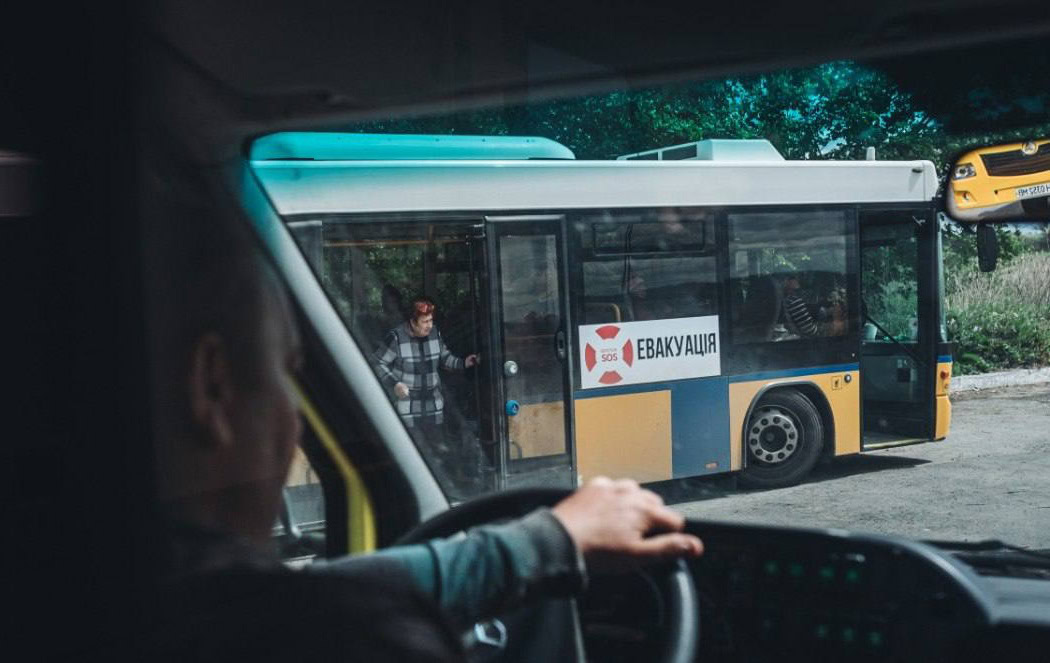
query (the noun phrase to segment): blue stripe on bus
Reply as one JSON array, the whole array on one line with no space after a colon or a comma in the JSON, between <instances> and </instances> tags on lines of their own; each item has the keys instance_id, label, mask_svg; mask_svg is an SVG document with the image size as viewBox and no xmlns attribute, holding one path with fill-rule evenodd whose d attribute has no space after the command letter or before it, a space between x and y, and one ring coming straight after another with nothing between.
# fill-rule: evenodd
<instances>
[{"instance_id":1,"label":"blue stripe on bus","mask_svg":"<svg viewBox=\"0 0 1050 663\"><path fill-rule=\"evenodd\" d=\"M859 370L859 363L848 363L842 364L822 366L776 371L770 371L740 375L730 376L727 380L732 383L758 381L789 377L793 377Z\"/></svg>"},{"instance_id":2,"label":"blue stripe on bus","mask_svg":"<svg viewBox=\"0 0 1050 663\"><path fill-rule=\"evenodd\" d=\"M953 363L952 355L939 355L937 359L938 363Z\"/></svg>"},{"instance_id":3,"label":"blue stripe on bus","mask_svg":"<svg viewBox=\"0 0 1050 663\"><path fill-rule=\"evenodd\" d=\"M672 446L672 476L676 478L724 472L730 469L731 451L728 443L729 412L728 380L722 377L674 383L671 390L672 408L671 442Z\"/></svg>"},{"instance_id":4,"label":"blue stripe on bus","mask_svg":"<svg viewBox=\"0 0 1050 663\"><path fill-rule=\"evenodd\" d=\"M635 384L618 387L610 387L582 390L578 390L573 393L574 399L582 399L627 394L631 394L655 391L672 390L678 385L700 381L721 379L718 375L710 378L696 378L666 382L656 382Z\"/></svg>"},{"instance_id":5,"label":"blue stripe on bus","mask_svg":"<svg viewBox=\"0 0 1050 663\"><path fill-rule=\"evenodd\" d=\"M615 387L608 387L573 391L573 399L580 399L665 390L672 390L677 386L699 382L724 380L733 383L754 381L859 370L859 363L841 364L774 371L770 371L730 376L717 376L661 382L642 383Z\"/></svg>"}]
</instances>

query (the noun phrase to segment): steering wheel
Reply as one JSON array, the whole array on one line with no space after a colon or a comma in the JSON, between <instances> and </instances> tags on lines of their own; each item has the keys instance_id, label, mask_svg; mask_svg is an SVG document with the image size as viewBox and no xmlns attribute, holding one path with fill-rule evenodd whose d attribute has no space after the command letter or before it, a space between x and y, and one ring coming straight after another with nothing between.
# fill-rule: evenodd
<instances>
[{"instance_id":1,"label":"steering wheel","mask_svg":"<svg viewBox=\"0 0 1050 663\"><path fill-rule=\"evenodd\" d=\"M695 659L700 633L700 615L696 591L688 568L682 559L671 563L654 566L634 572L647 576L659 591L665 610L666 623L662 626L658 641L652 650L647 653L646 660L662 663L687 663ZM525 515L538 507L553 506L571 494L571 490L550 488L519 488L476 498L437 515L416 526L397 541L396 545L417 544L431 539L446 537L481 524Z\"/></svg>"}]
</instances>

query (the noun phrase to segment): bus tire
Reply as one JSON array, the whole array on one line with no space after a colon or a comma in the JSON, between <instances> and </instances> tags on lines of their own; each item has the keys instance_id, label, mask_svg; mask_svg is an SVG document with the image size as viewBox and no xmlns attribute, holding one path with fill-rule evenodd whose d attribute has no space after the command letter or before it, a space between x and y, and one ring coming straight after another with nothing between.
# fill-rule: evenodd
<instances>
[{"instance_id":1,"label":"bus tire","mask_svg":"<svg viewBox=\"0 0 1050 663\"><path fill-rule=\"evenodd\" d=\"M780 389L765 394L752 410L744 434L746 465L740 475L740 482L746 486L757 488L778 488L797 484L810 472L819 459L824 442L824 429L820 415L813 403L799 391L792 389Z\"/></svg>"}]
</instances>

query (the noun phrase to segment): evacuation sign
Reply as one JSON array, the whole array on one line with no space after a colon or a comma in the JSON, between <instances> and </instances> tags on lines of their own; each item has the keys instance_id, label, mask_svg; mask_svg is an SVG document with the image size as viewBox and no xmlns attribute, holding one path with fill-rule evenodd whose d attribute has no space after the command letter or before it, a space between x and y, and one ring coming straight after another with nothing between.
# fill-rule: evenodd
<instances>
[{"instance_id":1,"label":"evacuation sign","mask_svg":"<svg viewBox=\"0 0 1050 663\"><path fill-rule=\"evenodd\" d=\"M581 385L585 389L720 375L720 340L718 332L718 316L698 317L579 326L580 364Z\"/></svg>"}]
</instances>

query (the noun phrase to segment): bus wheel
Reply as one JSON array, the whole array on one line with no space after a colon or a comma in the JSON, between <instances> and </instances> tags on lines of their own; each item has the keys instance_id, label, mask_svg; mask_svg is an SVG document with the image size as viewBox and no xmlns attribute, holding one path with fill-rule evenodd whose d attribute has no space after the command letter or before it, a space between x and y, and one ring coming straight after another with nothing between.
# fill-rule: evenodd
<instances>
[{"instance_id":1,"label":"bus wheel","mask_svg":"<svg viewBox=\"0 0 1050 663\"><path fill-rule=\"evenodd\" d=\"M775 390L762 397L750 415L745 432L744 441L747 452L747 464L739 477L745 486L761 488L773 488L794 485L807 475L820 457L824 434L820 415L811 401L795 389Z\"/></svg>"}]
</instances>

